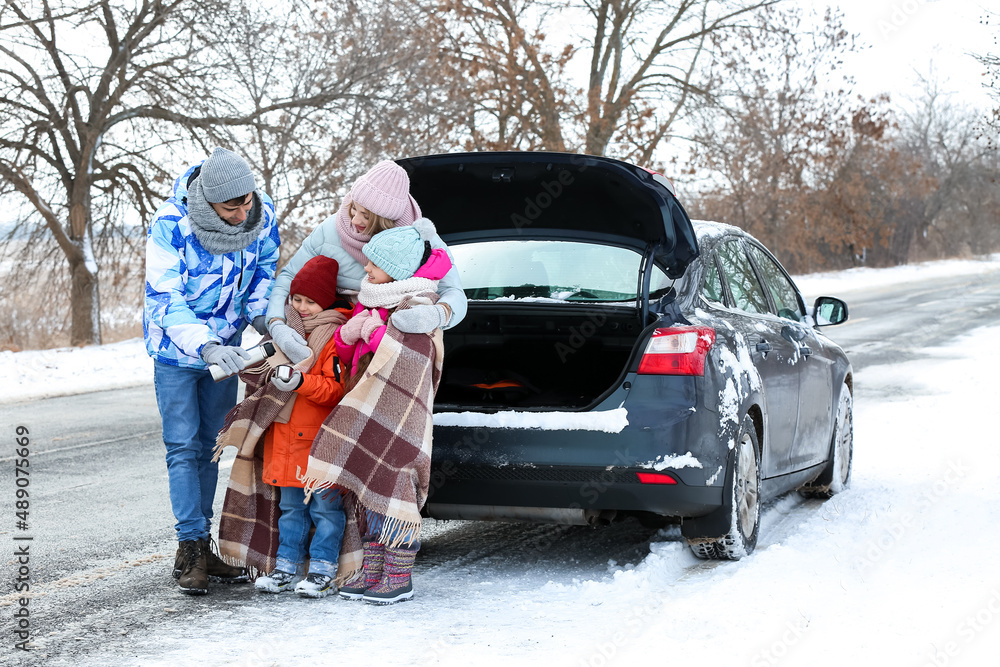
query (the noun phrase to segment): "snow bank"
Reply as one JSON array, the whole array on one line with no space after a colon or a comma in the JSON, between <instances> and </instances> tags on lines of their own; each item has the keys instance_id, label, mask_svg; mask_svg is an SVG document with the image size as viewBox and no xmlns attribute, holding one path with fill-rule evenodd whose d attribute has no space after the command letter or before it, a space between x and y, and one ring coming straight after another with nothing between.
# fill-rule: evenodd
<instances>
[{"instance_id":1,"label":"snow bank","mask_svg":"<svg viewBox=\"0 0 1000 667\"><path fill-rule=\"evenodd\" d=\"M18 352L0 351L0 403L29 400L150 384L153 380L153 363L147 353L142 339L133 339L119 343L81 348L59 348Z\"/></svg>"},{"instance_id":2,"label":"snow bank","mask_svg":"<svg viewBox=\"0 0 1000 667\"><path fill-rule=\"evenodd\" d=\"M862 267L837 272L817 273L793 276L793 280L805 297L807 304L812 302L815 297L824 295L835 296L841 293L870 289L920 280L1000 271L1000 254L995 254L981 260L946 260L929 262L878 269Z\"/></svg>"}]
</instances>

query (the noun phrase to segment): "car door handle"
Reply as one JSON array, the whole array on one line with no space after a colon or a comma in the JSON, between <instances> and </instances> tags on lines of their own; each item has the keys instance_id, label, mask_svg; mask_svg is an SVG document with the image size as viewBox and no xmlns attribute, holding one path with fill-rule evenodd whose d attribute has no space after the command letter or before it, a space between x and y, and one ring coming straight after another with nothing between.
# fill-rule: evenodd
<instances>
[{"instance_id":1,"label":"car door handle","mask_svg":"<svg viewBox=\"0 0 1000 667\"><path fill-rule=\"evenodd\" d=\"M808 346L800 345L798 349L801 354L805 357L809 357L812 353L811 349Z\"/></svg>"},{"instance_id":2,"label":"car door handle","mask_svg":"<svg viewBox=\"0 0 1000 667\"><path fill-rule=\"evenodd\" d=\"M756 351L766 354L772 350L772 347L770 343L766 341L761 341L756 343L755 347Z\"/></svg>"}]
</instances>

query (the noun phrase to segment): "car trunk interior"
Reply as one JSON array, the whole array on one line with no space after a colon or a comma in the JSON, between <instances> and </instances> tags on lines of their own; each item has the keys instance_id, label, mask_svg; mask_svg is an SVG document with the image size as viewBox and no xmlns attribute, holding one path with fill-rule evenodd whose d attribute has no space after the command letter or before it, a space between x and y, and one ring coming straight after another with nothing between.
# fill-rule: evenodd
<instances>
[{"instance_id":1,"label":"car trunk interior","mask_svg":"<svg viewBox=\"0 0 1000 667\"><path fill-rule=\"evenodd\" d=\"M466 319L444 334L445 351L442 378L435 401L436 411L463 410L499 410L540 408L566 410L587 408L615 387L625 370L641 329L640 317L634 307L555 304L519 304L515 306L471 301Z\"/></svg>"}]
</instances>

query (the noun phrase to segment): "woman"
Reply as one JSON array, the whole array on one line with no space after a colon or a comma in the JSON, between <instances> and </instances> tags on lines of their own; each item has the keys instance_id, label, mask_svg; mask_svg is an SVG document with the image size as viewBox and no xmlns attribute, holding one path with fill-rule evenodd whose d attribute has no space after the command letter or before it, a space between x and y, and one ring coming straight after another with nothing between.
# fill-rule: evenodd
<instances>
[{"instance_id":1,"label":"woman","mask_svg":"<svg viewBox=\"0 0 1000 667\"><path fill-rule=\"evenodd\" d=\"M336 260L339 265L338 289L356 292L360 289L367 261L360 249L377 233L391 228L410 225L421 216L420 208L409 192L409 178L405 170L394 162L387 160L379 163L356 181L337 214L325 220L307 237L300 248L276 278L269 301L267 313L268 329L276 343L294 363L306 358L308 351L304 339L284 322L284 306L289 294L289 286L296 273L312 257L323 255ZM447 329L461 321L466 314L467 301L454 266L438 285L438 303L416 306L393 314L392 324L404 333L428 333L437 328ZM436 233L430 241L432 248L442 248L451 255L443 241Z\"/></svg>"}]
</instances>

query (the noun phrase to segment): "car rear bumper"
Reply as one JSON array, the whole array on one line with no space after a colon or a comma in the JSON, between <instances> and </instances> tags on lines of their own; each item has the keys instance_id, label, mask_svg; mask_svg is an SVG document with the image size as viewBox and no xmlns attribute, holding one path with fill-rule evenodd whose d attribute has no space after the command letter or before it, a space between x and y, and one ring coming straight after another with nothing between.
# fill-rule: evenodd
<instances>
[{"instance_id":1,"label":"car rear bumper","mask_svg":"<svg viewBox=\"0 0 1000 667\"><path fill-rule=\"evenodd\" d=\"M648 512L671 517L702 517L721 506L728 446L719 439L719 414L698 404L700 378L681 376L642 376L629 374L623 388L609 395L599 407L582 415L596 416L624 409L628 418L616 428L553 428L548 420L556 413L538 412L541 426L515 415L516 426L495 426L487 419L466 421L464 425L435 424L427 514L439 518L477 508L490 519L520 512L514 508L572 509L586 511ZM643 484L636 473L668 473L677 484Z\"/></svg>"},{"instance_id":2,"label":"car rear bumper","mask_svg":"<svg viewBox=\"0 0 1000 667\"><path fill-rule=\"evenodd\" d=\"M446 464L432 469L427 514L435 518L499 518L537 520L546 514L542 509L566 509L591 514L605 510L650 512L666 516L695 517L709 513L722 505L722 486L692 486L677 480L677 484L644 484L639 482L636 472L651 472L645 469L612 468L530 467L509 466L498 468ZM551 512L552 520L561 523L578 523L570 520L572 513Z\"/></svg>"}]
</instances>

